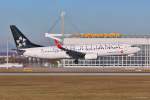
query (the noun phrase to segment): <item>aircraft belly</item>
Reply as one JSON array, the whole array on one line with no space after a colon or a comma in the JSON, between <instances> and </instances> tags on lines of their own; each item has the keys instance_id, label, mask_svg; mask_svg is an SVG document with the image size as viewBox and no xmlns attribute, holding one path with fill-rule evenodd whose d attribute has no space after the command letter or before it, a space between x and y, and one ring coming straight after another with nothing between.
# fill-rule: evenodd
<instances>
[{"instance_id":1,"label":"aircraft belly","mask_svg":"<svg viewBox=\"0 0 150 100\"><path fill-rule=\"evenodd\" d=\"M27 57L32 57L41 58L52 59L56 59L67 58L71 58L65 53L67 52L62 51L64 52L42 52L39 50L26 50L26 53L25 51L23 55Z\"/></svg>"},{"instance_id":2,"label":"aircraft belly","mask_svg":"<svg viewBox=\"0 0 150 100\"><path fill-rule=\"evenodd\" d=\"M102 56L115 55L121 55L122 53L122 51L120 50L102 50L98 52L98 56Z\"/></svg>"},{"instance_id":3,"label":"aircraft belly","mask_svg":"<svg viewBox=\"0 0 150 100\"><path fill-rule=\"evenodd\" d=\"M98 56L104 56L108 54L107 51L102 50L98 52Z\"/></svg>"},{"instance_id":4,"label":"aircraft belly","mask_svg":"<svg viewBox=\"0 0 150 100\"><path fill-rule=\"evenodd\" d=\"M42 58L53 59L58 59L65 58L69 58L65 52L48 52L50 53L46 53L42 55L41 54Z\"/></svg>"}]
</instances>

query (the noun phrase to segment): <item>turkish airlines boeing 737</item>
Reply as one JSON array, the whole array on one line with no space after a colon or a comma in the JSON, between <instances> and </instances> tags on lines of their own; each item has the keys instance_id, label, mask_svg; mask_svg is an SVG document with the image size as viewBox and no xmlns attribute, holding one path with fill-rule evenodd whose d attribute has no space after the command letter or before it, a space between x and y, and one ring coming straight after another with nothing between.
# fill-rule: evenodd
<instances>
[{"instance_id":1,"label":"turkish airlines boeing 737","mask_svg":"<svg viewBox=\"0 0 150 100\"><path fill-rule=\"evenodd\" d=\"M43 47L43 46L32 43L27 37L22 34L22 33L15 25L11 25L10 28L13 35L14 40L16 45L18 54L28 57L46 58L47 59L71 59L69 58L75 59L74 63L78 64L78 59L97 59L99 55L100 56L115 55L131 55L140 51L140 48L136 47L132 47L131 45L119 43L108 43L104 44L100 43L101 44L96 44L78 45L61 45L57 39L54 39L55 43L56 46Z\"/></svg>"}]
</instances>

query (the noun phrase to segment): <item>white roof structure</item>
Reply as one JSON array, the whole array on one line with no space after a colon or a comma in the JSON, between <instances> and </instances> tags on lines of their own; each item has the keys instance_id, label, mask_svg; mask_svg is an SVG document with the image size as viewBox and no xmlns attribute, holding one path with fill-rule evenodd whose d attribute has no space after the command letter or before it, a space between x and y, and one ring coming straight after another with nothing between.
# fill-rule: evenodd
<instances>
[{"instance_id":1,"label":"white roof structure","mask_svg":"<svg viewBox=\"0 0 150 100\"><path fill-rule=\"evenodd\" d=\"M132 45L137 44L150 44L150 38L65 38L64 40L64 44L89 44L93 43L91 44L105 43L127 43Z\"/></svg>"}]
</instances>

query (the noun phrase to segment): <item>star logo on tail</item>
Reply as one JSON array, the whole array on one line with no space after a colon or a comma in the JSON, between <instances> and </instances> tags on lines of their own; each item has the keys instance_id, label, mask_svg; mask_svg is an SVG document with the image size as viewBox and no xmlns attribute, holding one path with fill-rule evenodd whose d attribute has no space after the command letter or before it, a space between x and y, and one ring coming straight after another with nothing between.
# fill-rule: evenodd
<instances>
[{"instance_id":1,"label":"star logo on tail","mask_svg":"<svg viewBox=\"0 0 150 100\"><path fill-rule=\"evenodd\" d=\"M18 40L16 41L18 46L18 47L22 47L26 46L26 39L20 36Z\"/></svg>"}]
</instances>

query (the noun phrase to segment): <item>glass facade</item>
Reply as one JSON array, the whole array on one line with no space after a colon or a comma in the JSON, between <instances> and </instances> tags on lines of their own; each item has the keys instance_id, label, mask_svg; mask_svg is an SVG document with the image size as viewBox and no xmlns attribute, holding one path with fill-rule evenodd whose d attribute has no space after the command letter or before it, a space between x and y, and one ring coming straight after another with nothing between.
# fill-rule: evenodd
<instances>
[{"instance_id":1,"label":"glass facade","mask_svg":"<svg viewBox=\"0 0 150 100\"><path fill-rule=\"evenodd\" d=\"M148 42L147 42L140 44L142 43L137 44L139 43L134 44L134 46L139 47L141 50L138 52L134 54L129 56L130 55L116 56L108 56L98 57L98 59L94 60L79 60L79 63L77 64L74 63L74 59L64 59L63 58L62 63L64 67L70 66L71 67L75 66L80 67L87 67L87 66L91 67L95 66L96 67L106 67L104 66L111 67L133 67L142 66L146 67L150 66L150 46L149 42L150 38L149 37ZM145 37L146 41L148 40Z\"/></svg>"}]
</instances>

